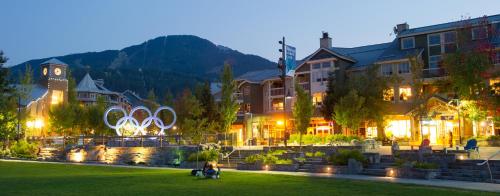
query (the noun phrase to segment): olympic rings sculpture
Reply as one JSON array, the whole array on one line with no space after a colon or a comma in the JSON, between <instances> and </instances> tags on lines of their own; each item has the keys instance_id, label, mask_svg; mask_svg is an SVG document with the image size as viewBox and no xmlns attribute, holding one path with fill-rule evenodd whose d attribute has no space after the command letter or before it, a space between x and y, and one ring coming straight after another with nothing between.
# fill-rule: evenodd
<instances>
[{"instance_id":1,"label":"olympic rings sculpture","mask_svg":"<svg viewBox=\"0 0 500 196\"><path fill-rule=\"evenodd\" d=\"M118 136L122 136L120 129L128 123L132 124L134 128L133 135L134 136L141 134L142 135L146 135L146 128L150 126L153 122L160 130L157 135L165 135L164 130L169 129L173 127L176 121L176 114L174 110L170 107L166 106L162 106L157 109L153 114L149 109L144 106L138 106L133 108L128 115L125 109L120 106L111 106L105 111L104 116L104 123L110 128L115 130ZM117 120L116 125L111 125L108 121L108 115L112 110L116 110L120 111L124 116ZM173 114L173 119L171 123L166 126L163 121L157 115L163 110L167 110ZM139 121L133 117L134 113L140 110L147 112L148 117L143 120L140 124Z\"/></svg>"}]
</instances>

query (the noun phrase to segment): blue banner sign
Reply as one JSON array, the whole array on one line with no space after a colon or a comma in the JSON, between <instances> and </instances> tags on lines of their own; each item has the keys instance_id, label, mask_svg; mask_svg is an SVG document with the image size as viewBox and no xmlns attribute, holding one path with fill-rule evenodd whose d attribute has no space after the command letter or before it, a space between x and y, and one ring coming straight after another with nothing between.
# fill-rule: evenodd
<instances>
[{"instance_id":1,"label":"blue banner sign","mask_svg":"<svg viewBox=\"0 0 500 196\"><path fill-rule=\"evenodd\" d=\"M285 53L285 61L286 71L287 75L293 75L296 67L296 51L295 47L294 47L287 45L286 44Z\"/></svg>"}]
</instances>

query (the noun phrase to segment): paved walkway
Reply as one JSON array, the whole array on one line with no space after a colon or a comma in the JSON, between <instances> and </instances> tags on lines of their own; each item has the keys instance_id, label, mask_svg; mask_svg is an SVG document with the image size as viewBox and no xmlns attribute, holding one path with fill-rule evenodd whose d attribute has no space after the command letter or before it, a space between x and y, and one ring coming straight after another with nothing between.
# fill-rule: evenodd
<instances>
[{"instance_id":1,"label":"paved walkway","mask_svg":"<svg viewBox=\"0 0 500 196\"><path fill-rule=\"evenodd\" d=\"M331 178L338 179L361 180L381 182L386 182L408 184L412 184L426 186L433 186L450 188L474 190L494 192L500 192L500 184L473 182L460 181L444 180L435 179L431 180L409 179L386 177L382 177L359 175L343 175L335 174L317 173L295 172L267 171L252 171L229 169L224 169L223 172L228 171L233 172L266 174L279 175L301 176L312 177ZM28 162L32 163L53 164L64 164L79 165L102 166L112 167L129 168L151 169L170 170L184 170L188 171L191 169L184 169L164 167L152 167L138 166L116 165L97 164L85 163L54 162L27 161L21 160L8 160L0 159L0 161L9 162Z\"/></svg>"}]
</instances>

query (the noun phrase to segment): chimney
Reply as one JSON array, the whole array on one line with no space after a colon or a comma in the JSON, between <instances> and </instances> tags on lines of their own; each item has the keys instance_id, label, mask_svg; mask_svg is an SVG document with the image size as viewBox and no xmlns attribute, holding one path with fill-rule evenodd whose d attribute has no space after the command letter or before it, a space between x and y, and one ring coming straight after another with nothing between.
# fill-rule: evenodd
<instances>
[{"instance_id":1,"label":"chimney","mask_svg":"<svg viewBox=\"0 0 500 196\"><path fill-rule=\"evenodd\" d=\"M332 39L329 37L328 32L322 32L322 38L320 38L320 48L331 48L332 46Z\"/></svg>"},{"instance_id":2,"label":"chimney","mask_svg":"<svg viewBox=\"0 0 500 196\"><path fill-rule=\"evenodd\" d=\"M395 27L394 28L394 33L397 34L398 34L404 31L409 29L409 23L408 25L405 21L405 23L395 25L397 26Z\"/></svg>"}]
</instances>

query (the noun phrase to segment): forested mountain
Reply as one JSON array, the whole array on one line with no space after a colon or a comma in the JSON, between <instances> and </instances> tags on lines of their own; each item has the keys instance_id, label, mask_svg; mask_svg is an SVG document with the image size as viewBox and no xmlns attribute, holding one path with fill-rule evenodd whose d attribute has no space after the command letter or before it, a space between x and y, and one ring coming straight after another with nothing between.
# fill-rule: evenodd
<instances>
[{"instance_id":1,"label":"forested mountain","mask_svg":"<svg viewBox=\"0 0 500 196\"><path fill-rule=\"evenodd\" d=\"M109 50L98 52L89 52L31 60L12 67L12 76L17 77L19 72L24 70L25 64L30 64L34 69L36 79L40 74L39 64L51 58L56 58L68 64L74 76L78 82L88 71L94 79L104 79L106 88L120 92L129 89L134 91L144 97L150 89L154 89L156 94L161 97L168 91L176 93L187 87L193 87L196 83L207 80L216 81L224 63L232 64L234 73L237 76L249 71L272 68L276 67L275 63L261 57L242 53L224 46L217 45L205 39L190 35L171 35L154 38L138 45L127 47L120 50Z\"/></svg>"}]
</instances>

